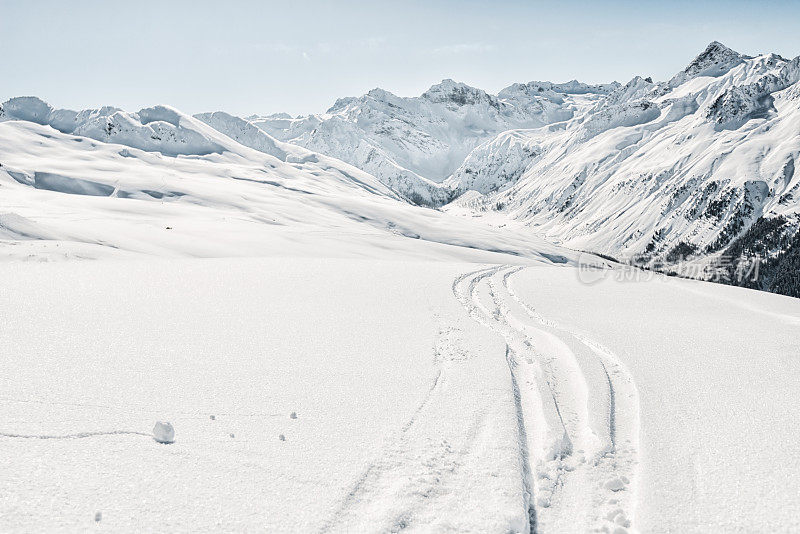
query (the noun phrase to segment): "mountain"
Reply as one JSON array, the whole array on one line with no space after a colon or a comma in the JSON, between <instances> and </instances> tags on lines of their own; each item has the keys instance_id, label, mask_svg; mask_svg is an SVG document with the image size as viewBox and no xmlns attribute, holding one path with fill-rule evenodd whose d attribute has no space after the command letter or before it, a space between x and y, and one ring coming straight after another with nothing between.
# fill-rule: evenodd
<instances>
[{"instance_id":1,"label":"mountain","mask_svg":"<svg viewBox=\"0 0 800 534\"><path fill-rule=\"evenodd\" d=\"M579 102L606 94L616 88L618 84L589 85L574 81L564 84L545 82L512 85L495 95L448 79L430 88L420 96L411 98L400 97L381 89L373 89L361 97L340 99L324 114L293 118L285 114L247 117L250 122L276 138L336 157L372 174L404 198L415 204L434 206L442 205L452 199L457 190L441 183L457 169L472 150L501 132L518 128L533 128L569 119L575 115Z\"/></svg>"},{"instance_id":2,"label":"mountain","mask_svg":"<svg viewBox=\"0 0 800 534\"><path fill-rule=\"evenodd\" d=\"M541 235L572 248L594 251L622 258L635 257L639 264L668 270L687 259L722 264L727 278L756 256L769 270L778 256L789 254L800 223L797 199L800 180L794 169L800 152L800 56L790 61L774 54L746 57L714 41L690 65L666 82L656 83L638 76L572 119L540 128L505 132L474 150L447 183L461 191L477 190L443 209L485 218L518 221ZM767 279L778 274L765 275L759 288L772 289ZM706 271L694 272L695 276L707 276ZM757 229L747 232L757 222Z\"/></svg>"},{"instance_id":3,"label":"mountain","mask_svg":"<svg viewBox=\"0 0 800 534\"><path fill-rule=\"evenodd\" d=\"M800 180L794 171L800 148L797 126L800 115L800 58L789 60L775 54L743 55L714 40L684 69L662 83L638 75L625 84L589 85L574 81L563 84L536 82L512 85L496 95L447 79L415 98L402 98L377 88L360 97L339 99L325 114L294 118L284 114L248 117L251 124L279 139L338 158L370 173L406 201L500 224L513 220L560 244L622 258L635 257L638 264L667 268L688 259L727 262L735 240L759 234L746 232L757 221L760 227L777 227L766 241L743 248L766 262L787 251L800 224L797 202Z\"/></svg>"},{"instance_id":4,"label":"mountain","mask_svg":"<svg viewBox=\"0 0 800 534\"><path fill-rule=\"evenodd\" d=\"M571 248L590 251L652 268L704 278L719 276L718 263L729 280L756 258L767 271L758 282L738 282L761 289L794 293L790 267L798 253L800 177L794 172L800 148L797 124L800 119L800 57L790 60L775 54L743 55L715 41L679 72L663 83L638 75L625 84L591 85L579 82L514 84L495 94L447 79L414 98L400 97L376 88L361 97L340 98L325 114L296 117L283 114L239 118L220 111L189 116L162 105L131 113L112 107L80 111L56 110L34 97L13 98L0 107L0 121L20 121L50 127L63 134L117 144L166 157L220 160L234 157L260 161L269 156L322 180L329 175L385 198L447 211L451 222L462 216L489 226L514 227ZM395 229L404 225L396 217L380 226ZM30 172L16 175L24 183L36 183Z\"/></svg>"},{"instance_id":5,"label":"mountain","mask_svg":"<svg viewBox=\"0 0 800 534\"><path fill-rule=\"evenodd\" d=\"M373 176L339 160L276 139L245 120L219 112L194 118L166 105L129 112L110 107L79 111L60 110L35 97L13 98L0 105L0 184L4 207L0 208L0 247L7 258L46 260L150 255L202 257L304 255L332 257L437 257L478 261L515 261L517 257L564 261L575 256L526 233L499 230L481 222L466 222L455 216L409 204Z\"/></svg>"},{"instance_id":6,"label":"mountain","mask_svg":"<svg viewBox=\"0 0 800 534\"><path fill-rule=\"evenodd\" d=\"M341 127L342 143L357 142L385 156L380 177L329 155L277 138L253 121L217 111L192 117L174 108L61 110L31 96L0 104L0 414L0 530L4 532L302 532L615 533L800 532L800 436L796 408L800 402L800 300L632 269L574 248L646 255L651 262L699 253L701 263L724 254L765 259L758 288L790 293L800 285L800 240L797 236L798 60L741 56L715 43L671 82L657 83L642 76L610 87L538 82L515 85L495 96L452 82L411 100L381 94L343 101L341 115L311 119L272 116L271 124L322 132ZM436 209L418 206L405 186L443 195ZM409 131L409 155L398 147L401 128Z\"/></svg>"}]
</instances>

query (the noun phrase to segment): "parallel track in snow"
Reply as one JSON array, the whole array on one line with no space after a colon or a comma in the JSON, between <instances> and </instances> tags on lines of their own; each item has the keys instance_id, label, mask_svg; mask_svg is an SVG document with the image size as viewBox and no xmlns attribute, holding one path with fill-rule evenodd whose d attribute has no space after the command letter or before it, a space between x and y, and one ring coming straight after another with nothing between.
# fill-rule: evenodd
<instances>
[{"instance_id":1,"label":"parallel track in snow","mask_svg":"<svg viewBox=\"0 0 800 534\"><path fill-rule=\"evenodd\" d=\"M639 409L638 393L630 374L613 352L584 334L572 331L542 316L514 292L510 278L523 267L496 266L482 269L457 277L453 284L453 293L474 320L502 336L507 345L506 354L519 422L518 435L530 532L567 532L595 530L622 533L632 529L635 507L636 470L638 459Z\"/></svg>"}]
</instances>

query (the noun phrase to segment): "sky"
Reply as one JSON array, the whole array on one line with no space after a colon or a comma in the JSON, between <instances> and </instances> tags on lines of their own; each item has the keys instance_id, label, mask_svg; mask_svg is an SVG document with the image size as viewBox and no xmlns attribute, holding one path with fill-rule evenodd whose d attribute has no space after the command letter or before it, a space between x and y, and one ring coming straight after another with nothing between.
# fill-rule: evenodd
<instances>
[{"instance_id":1,"label":"sky","mask_svg":"<svg viewBox=\"0 0 800 534\"><path fill-rule=\"evenodd\" d=\"M683 68L714 39L750 56L773 51L787 57L800 56L800 0L730 1L505 1L337 1L172 1L0 0L0 99L35 94L57 107L80 109L111 105L134 111L154 104L168 104L190 113L219 110L241 115L283 112L302 114L325 111L339 97L360 95L377 86L402 96L415 96L446 77L495 93L509 84L534 80L602 82L626 81L638 74L664 80Z\"/></svg>"}]
</instances>

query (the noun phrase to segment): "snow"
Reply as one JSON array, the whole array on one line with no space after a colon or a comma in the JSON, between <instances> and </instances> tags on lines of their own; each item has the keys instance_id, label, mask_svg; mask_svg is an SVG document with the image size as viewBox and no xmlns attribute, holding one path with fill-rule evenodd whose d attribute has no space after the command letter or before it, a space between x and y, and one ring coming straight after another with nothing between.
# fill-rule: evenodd
<instances>
[{"instance_id":1,"label":"snow","mask_svg":"<svg viewBox=\"0 0 800 534\"><path fill-rule=\"evenodd\" d=\"M3 501L4 530L86 529L101 495L104 527L113 530L299 530L358 531L401 523L439 525L453 530L502 531L523 521L518 459L514 454L516 421L501 340L476 330L451 292L451 282L464 266L454 264L281 258L72 262L42 264L4 263L1 351L10 356L15 372L2 374L3 433L50 434L151 428L154 417L167 415L181 435L169 448L137 435L106 435L74 439L3 439L0 490L12 499ZM303 417L287 418L292 410Z\"/></svg>"},{"instance_id":2,"label":"snow","mask_svg":"<svg viewBox=\"0 0 800 534\"><path fill-rule=\"evenodd\" d=\"M579 250L638 252L663 229L658 254L681 238L708 245L749 205L751 218L763 213L796 214L796 204L775 201L797 188L798 63L772 55L749 58L715 43L667 85L636 77L629 84L518 83L494 95L448 79L417 98L401 98L378 88L359 98L340 99L324 116L241 118L218 112L191 117L173 108L57 110L35 97L11 98L0 109L0 349L6 372L0 374L0 527L6 532L108 530L112 531L429 532L795 532L800 530L800 433L795 422L800 376L800 301L785 297L628 269ZM442 210L417 207L407 201L451 193L463 193ZM327 155L308 148L337 148Z\"/></svg>"},{"instance_id":3,"label":"snow","mask_svg":"<svg viewBox=\"0 0 800 534\"><path fill-rule=\"evenodd\" d=\"M523 232L504 232L480 223L466 223L456 217L398 201L398 196L370 175L337 160L296 147L286 146L287 161L241 145L189 116L181 115L178 121L227 149L219 154L196 154L166 157L158 145L149 151L58 132L50 127L19 120L0 122L0 182L5 207L0 210L0 232L10 239L0 244L6 258L48 260L79 258L131 257L137 255L211 257L229 256L272 256L385 257L390 250L402 257L433 257L492 262L500 251L531 258L544 258L540 253L558 249Z\"/></svg>"},{"instance_id":4,"label":"snow","mask_svg":"<svg viewBox=\"0 0 800 534\"><path fill-rule=\"evenodd\" d=\"M512 128L531 128L569 119L573 116L573 94L597 96L612 91L616 84L592 86L573 81L566 84L552 84L546 81L512 85L495 95L447 78L414 99L399 97L385 90L377 88L362 96L339 99L325 114L289 119L285 116L249 117L250 122L274 137L338 158L372 174L406 199L416 204L437 206L447 203L454 195L452 187L439 185L460 166L470 151L494 136Z\"/></svg>"},{"instance_id":5,"label":"snow","mask_svg":"<svg viewBox=\"0 0 800 534\"><path fill-rule=\"evenodd\" d=\"M197 259L3 264L0 348L15 372L2 375L3 447L1 487L5 531L87 529L99 503L108 529L376 531L399 529L472 532L526 532L533 513L539 531L573 532L578 526L651 532L790 532L800 527L797 500L800 449L792 420L797 395L800 307L796 300L705 283L660 278L645 282L604 281L590 286L580 283L574 267L539 264L515 267L355 259ZM181 435L169 448L143 438L155 417L168 416Z\"/></svg>"},{"instance_id":6,"label":"snow","mask_svg":"<svg viewBox=\"0 0 800 534\"><path fill-rule=\"evenodd\" d=\"M799 57L789 61L773 54L748 58L714 42L707 50L667 84L653 84L639 77L580 108L572 119L540 128L506 132L474 150L447 183L459 192L473 187L485 197L458 199L443 208L447 212L504 226L512 220L532 228L547 239L575 249L599 252L622 258L647 254L646 260L663 260L679 243L691 244L702 255L719 252L760 217L787 217L790 229L800 227L800 213L793 199L800 177L789 172L800 155L796 126L800 109L796 96L800 82ZM518 149L524 146L536 147L526 153Z\"/></svg>"},{"instance_id":7,"label":"snow","mask_svg":"<svg viewBox=\"0 0 800 534\"><path fill-rule=\"evenodd\" d=\"M173 443L175 434L174 429L171 423L165 422L157 421L154 427L153 432L153 436L156 441L160 443L167 444Z\"/></svg>"},{"instance_id":8,"label":"snow","mask_svg":"<svg viewBox=\"0 0 800 534\"><path fill-rule=\"evenodd\" d=\"M629 371L637 386L640 408L639 461L637 468L635 527L642 532L791 532L800 528L800 513L794 496L800 491L800 447L792 408L797 402L796 380L800 371L795 356L800 352L800 303L795 299L693 281L657 277L648 282L624 282L613 276L589 287L567 270L530 268L519 272L512 280L512 288L539 313L568 330L612 349ZM611 489L621 486L614 478Z\"/></svg>"}]
</instances>

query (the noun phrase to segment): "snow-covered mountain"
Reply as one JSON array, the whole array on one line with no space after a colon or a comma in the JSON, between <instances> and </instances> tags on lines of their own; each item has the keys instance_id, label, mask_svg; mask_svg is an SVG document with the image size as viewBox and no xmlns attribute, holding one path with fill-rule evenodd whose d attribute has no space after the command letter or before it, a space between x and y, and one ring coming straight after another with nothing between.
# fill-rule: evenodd
<instances>
[{"instance_id":1,"label":"snow-covered mountain","mask_svg":"<svg viewBox=\"0 0 800 534\"><path fill-rule=\"evenodd\" d=\"M756 223L774 228L768 244L738 244L748 250L769 248L765 258L784 252L800 224L797 200L800 182L794 171L800 147L797 125L800 118L800 58L789 60L774 54L747 56L714 41L683 70L662 83L638 75L625 84L589 85L574 81L563 84L536 82L512 85L496 95L447 79L415 98L403 98L377 88L360 97L341 98L324 114L296 117L283 114L220 119L220 112L196 117L251 148L268 152L273 143L264 144L260 133L340 159L366 171L404 200L503 225L511 219L550 239L571 247L624 257L636 256L647 264L724 253Z\"/></svg>"},{"instance_id":2,"label":"snow-covered mountain","mask_svg":"<svg viewBox=\"0 0 800 534\"><path fill-rule=\"evenodd\" d=\"M399 97L382 89L373 89L361 97L340 99L324 114L293 118L285 114L247 117L249 121L275 137L343 160L370 173L403 197L416 204L435 206L447 203L459 190L440 184L454 172L473 149L500 133L510 129L532 128L572 118L578 110L577 100L594 99L615 89L618 84L588 85L574 81L564 84L537 82L511 85L494 96L479 89L447 79L432 87L420 96L412 98ZM204 121L205 114L197 117Z\"/></svg>"},{"instance_id":3,"label":"snow-covered mountain","mask_svg":"<svg viewBox=\"0 0 800 534\"><path fill-rule=\"evenodd\" d=\"M493 258L504 252L528 258L564 258L557 248L529 235L498 230L481 222L467 223L451 214L411 205L371 175L337 159L277 140L245 120L219 112L201 116L202 121L163 105L130 112L111 107L80 111L56 110L36 97L13 98L0 106L0 188L4 205L0 211L0 247L8 258L53 259L148 254L175 256L271 256L278 255L369 256L391 254L403 257Z\"/></svg>"},{"instance_id":4,"label":"snow-covered mountain","mask_svg":"<svg viewBox=\"0 0 800 534\"><path fill-rule=\"evenodd\" d=\"M522 222L536 231L573 248L625 256L641 254L660 259L721 252L760 218L784 220L786 232L794 232L800 223L797 193L800 188L800 175L795 175L795 163L800 153L800 57L790 60L771 54L744 57L715 41L682 71L667 82L656 84L639 76L615 90L584 113L567 121L535 129L507 132L473 151L451 179L456 187L470 190L475 176L480 177L483 196L470 195L445 208L453 211L488 214L499 209L506 217Z\"/></svg>"}]
</instances>

